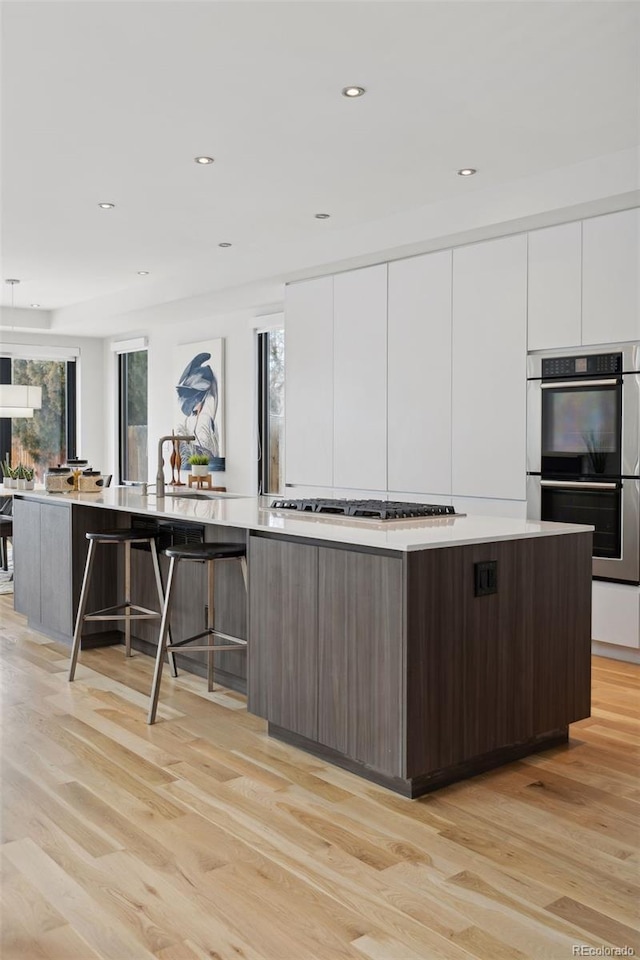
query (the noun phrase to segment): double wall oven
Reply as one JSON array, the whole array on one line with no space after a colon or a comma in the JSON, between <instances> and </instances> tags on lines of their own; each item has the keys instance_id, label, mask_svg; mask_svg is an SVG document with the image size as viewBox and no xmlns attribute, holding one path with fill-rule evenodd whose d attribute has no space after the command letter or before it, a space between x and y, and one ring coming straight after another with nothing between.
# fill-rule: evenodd
<instances>
[{"instance_id":1,"label":"double wall oven","mask_svg":"<svg viewBox=\"0 0 640 960\"><path fill-rule=\"evenodd\" d=\"M527 485L528 515L532 518L555 521L590 524L595 526L593 572L595 578L635 584L640 584L640 343L612 345L606 352L602 348L535 354L528 357L528 414Z\"/></svg>"}]
</instances>

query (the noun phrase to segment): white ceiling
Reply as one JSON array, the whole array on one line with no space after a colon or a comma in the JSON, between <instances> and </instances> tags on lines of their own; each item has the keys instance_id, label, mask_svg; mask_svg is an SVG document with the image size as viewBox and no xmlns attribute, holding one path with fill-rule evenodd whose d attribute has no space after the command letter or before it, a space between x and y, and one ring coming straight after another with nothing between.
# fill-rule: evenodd
<instances>
[{"instance_id":1,"label":"white ceiling","mask_svg":"<svg viewBox=\"0 0 640 960\"><path fill-rule=\"evenodd\" d=\"M636 2L325 2L117 2L18 2L2 4L2 278L18 277L14 306L61 310L73 304L117 301L119 311L205 290L218 291L291 269L291 250L317 249L318 237L338 239L354 229L429 204L629 148L638 142L640 4ZM349 101L339 94L346 83L366 86L365 97ZM466 180L455 175L460 166L478 167L478 176ZM213 165L199 167L192 158L202 154L216 157ZM2 283L2 303L11 304L10 288ZM114 211L99 210L101 200L117 203ZM328 222L313 219L318 211L332 214Z\"/></svg>"}]
</instances>

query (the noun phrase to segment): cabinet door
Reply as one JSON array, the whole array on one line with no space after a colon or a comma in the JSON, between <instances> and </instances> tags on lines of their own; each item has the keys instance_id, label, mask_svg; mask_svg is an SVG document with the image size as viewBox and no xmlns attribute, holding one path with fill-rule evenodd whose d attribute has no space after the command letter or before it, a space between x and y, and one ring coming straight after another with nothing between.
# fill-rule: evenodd
<instances>
[{"instance_id":1,"label":"cabinet door","mask_svg":"<svg viewBox=\"0 0 640 960\"><path fill-rule=\"evenodd\" d=\"M530 232L528 236L528 350L536 350L576 346L581 343L581 223L575 222Z\"/></svg>"},{"instance_id":2,"label":"cabinet door","mask_svg":"<svg viewBox=\"0 0 640 960\"><path fill-rule=\"evenodd\" d=\"M40 538L41 546L39 570L41 583L41 623L50 630L68 637L73 634L71 547L71 519L72 507L43 503L40 512Z\"/></svg>"},{"instance_id":3,"label":"cabinet door","mask_svg":"<svg viewBox=\"0 0 640 960\"><path fill-rule=\"evenodd\" d=\"M640 648L640 587L618 583L594 581L592 587L593 606L592 637L594 641L613 644L636 649Z\"/></svg>"},{"instance_id":4,"label":"cabinet door","mask_svg":"<svg viewBox=\"0 0 640 960\"><path fill-rule=\"evenodd\" d=\"M325 277L286 286L285 292L286 368L286 482L330 486L333 481L333 277Z\"/></svg>"},{"instance_id":5,"label":"cabinet door","mask_svg":"<svg viewBox=\"0 0 640 960\"><path fill-rule=\"evenodd\" d=\"M389 263L388 318L388 488L398 491L449 494L451 489L451 286L452 254L450 250Z\"/></svg>"},{"instance_id":6,"label":"cabinet door","mask_svg":"<svg viewBox=\"0 0 640 960\"><path fill-rule=\"evenodd\" d=\"M252 536L249 548L250 584L249 588L248 709L276 725L311 739L317 739L317 599L318 551L316 547Z\"/></svg>"},{"instance_id":7,"label":"cabinet door","mask_svg":"<svg viewBox=\"0 0 640 960\"><path fill-rule=\"evenodd\" d=\"M318 598L319 660L318 737L320 742L392 776L401 776L403 768L402 731L403 670L402 559L393 557L324 548L319 549L319 593Z\"/></svg>"},{"instance_id":8,"label":"cabinet door","mask_svg":"<svg viewBox=\"0 0 640 960\"><path fill-rule=\"evenodd\" d=\"M582 341L584 345L635 340L640 337L639 268L640 264L640 210L632 209L583 221L583 278Z\"/></svg>"},{"instance_id":9,"label":"cabinet door","mask_svg":"<svg viewBox=\"0 0 640 960\"><path fill-rule=\"evenodd\" d=\"M453 495L525 500L526 448L526 235L519 235L460 248L453 251L453 287L452 489Z\"/></svg>"},{"instance_id":10,"label":"cabinet door","mask_svg":"<svg viewBox=\"0 0 640 960\"><path fill-rule=\"evenodd\" d=\"M387 265L383 264L337 275L334 280L334 487L387 490L387 430Z\"/></svg>"},{"instance_id":11,"label":"cabinet door","mask_svg":"<svg viewBox=\"0 0 640 960\"><path fill-rule=\"evenodd\" d=\"M40 503L24 500L15 496L13 506L13 542L14 564L14 606L16 611L27 616L32 622L40 623L40 555L41 551L40 536Z\"/></svg>"}]
</instances>

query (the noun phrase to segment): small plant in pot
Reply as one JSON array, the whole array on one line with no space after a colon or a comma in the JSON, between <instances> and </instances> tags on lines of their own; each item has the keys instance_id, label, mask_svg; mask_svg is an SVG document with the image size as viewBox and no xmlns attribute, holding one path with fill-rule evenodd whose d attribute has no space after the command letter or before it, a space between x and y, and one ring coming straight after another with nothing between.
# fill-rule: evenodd
<instances>
[{"instance_id":1,"label":"small plant in pot","mask_svg":"<svg viewBox=\"0 0 640 960\"><path fill-rule=\"evenodd\" d=\"M207 476L209 469L209 456L202 454L193 454L187 459L191 467L192 476Z\"/></svg>"},{"instance_id":2,"label":"small plant in pot","mask_svg":"<svg viewBox=\"0 0 640 960\"><path fill-rule=\"evenodd\" d=\"M18 489L25 489L26 478L25 477L25 469L22 464L18 464L15 473L17 483L16 484Z\"/></svg>"},{"instance_id":3,"label":"small plant in pot","mask_svg":"<svg viewBox=\"0 0 640 960\"><path fill-rule=\"evenodd\" d=\"M0 465L2 470L3 485L9 489L16 487L16 482L14 476L14 471L8 461L2 461Z\"/></svg>"},{"instance_id":4,"label":"small plant in pot","mask_svg":"<svg viewBox=\"0 0 640 960\"><path fill-rule=\"evenodd\" d=\"M24 479L23 483L24 483L23 489L34 489L35 485L35 472L34 468L24 467L23 468Z\"/></svg>"}]
</instances>

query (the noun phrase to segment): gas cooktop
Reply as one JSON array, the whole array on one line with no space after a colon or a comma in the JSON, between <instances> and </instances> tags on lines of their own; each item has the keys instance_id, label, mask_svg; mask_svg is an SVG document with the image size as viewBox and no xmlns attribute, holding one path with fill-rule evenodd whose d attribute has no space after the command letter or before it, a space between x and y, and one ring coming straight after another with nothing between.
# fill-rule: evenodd
<instances>
[{"instance_id":1,"label":"gas cooktop","mask_svg":"<svg viewBox=\"0 0 640 960\"><path fill-rule=\"evenodd\" d=\"M323 499L305 499L299 500L283 498L272 500L271 509L289 510L312 513L318 515L332 515L353 518L365 518L377 520L397 520L415 518L425 518L457 515L453 506L377 500Z\"/></svg>"}]
</instances>

